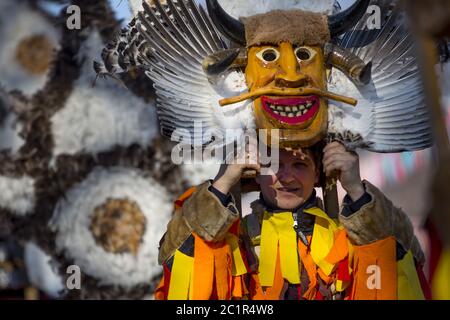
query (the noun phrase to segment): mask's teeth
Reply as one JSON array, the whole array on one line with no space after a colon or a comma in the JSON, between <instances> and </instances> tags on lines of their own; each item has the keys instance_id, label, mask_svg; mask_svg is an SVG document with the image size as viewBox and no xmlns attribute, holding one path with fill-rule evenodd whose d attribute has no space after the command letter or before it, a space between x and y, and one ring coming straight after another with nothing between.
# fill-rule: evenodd
<instances>
[{"instance_id":1,"label":"mask's teeth","mask_svg":"<svg viewBox=\"0 0 450 320\"><path fill-rule=\"evenodd\" d=\"M299 117L306 114L312 107L314 105L315 101L306 101L302 104L296 105L288 105L290 106L283 105L279 105L271 103L267 101L265 102L267 106L267 107L271 109L271 111L277 115L279 115L285 117L293 118L294 117Z\"/></svg>"}]
</instances>

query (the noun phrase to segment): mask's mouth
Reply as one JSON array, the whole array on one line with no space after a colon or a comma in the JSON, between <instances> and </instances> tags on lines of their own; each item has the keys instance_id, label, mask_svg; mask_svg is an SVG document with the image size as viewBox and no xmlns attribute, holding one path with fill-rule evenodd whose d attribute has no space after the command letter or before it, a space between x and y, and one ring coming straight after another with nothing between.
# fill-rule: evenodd
<instances>
[{"instance_id":1,"label":"mask's mouth","mask_svg":"<svg viewBox=\"0 0 450 320\"><path fill-rule=\"evenodd\" d=\"M319 96L323 98L329 99L346 103L351 105L356 106L358 100L340 95L324 90L317 88L312 87L290 88L282 88L262 87L249 92L244 93L238 96L236 96L219 100L219 104L223 106L240 102L244 101L248 99L256 99L265 95L277 96L284 97L298 97L300 96L305 97L309 95Z\"/></svg>"},{"instance_id":2,"label":"mask's mouth","mask_svg":"<svg viewBox=\"0 0 450 320\"><path fill-rule=\"evenodd\" d=\"M261 97L262 108L273 118L281 122L292 125L295 125L303 123L313 118L318 112L320 105L320 100L318 96L313 95L309 96L275 98L266 96Z\"/></svg>"}]
</instances>

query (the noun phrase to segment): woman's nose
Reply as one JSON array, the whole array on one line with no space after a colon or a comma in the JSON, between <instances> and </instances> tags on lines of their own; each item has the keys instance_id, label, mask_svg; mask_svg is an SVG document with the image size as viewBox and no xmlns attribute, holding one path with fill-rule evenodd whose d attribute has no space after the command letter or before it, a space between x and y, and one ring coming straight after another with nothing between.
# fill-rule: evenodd
<instances>
[{"instance_id":1,"label":"woman's nose","mask_svg":"<svg viewBox=\"0 0 450 320\"><path fill-rule=\"evenodd\" d=\"M294 179L294 177L292 171L288 168L283 167L282 169L281 167L277 175L279 181L285 184L291 183Z\"/></svg>"}]
</instances>

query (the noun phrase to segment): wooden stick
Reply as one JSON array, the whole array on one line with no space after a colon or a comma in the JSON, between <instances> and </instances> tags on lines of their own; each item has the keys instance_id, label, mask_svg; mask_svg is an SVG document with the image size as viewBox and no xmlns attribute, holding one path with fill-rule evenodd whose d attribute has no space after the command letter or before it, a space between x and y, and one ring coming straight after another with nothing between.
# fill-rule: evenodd
<instances>
[{"instance_id":1,"label":"wooden stick","mask_svg":"<svg viewBox=\"0 0 450 320\"><path fill-rule=\"evenodd\" d=\"M248 99L255 98L265 95L294 96L309 95L316 95L324 97L333 100L343 102L350 105L356 106L358 100L340 95L327 91L316 88L259 88L252 92L248 92L238 96L228 98L220 99L219 104L223 106L240 102L244 101Z\"/></svg>"},{"instance_id":2,"label":"wooden stick","mask_svg":"<svg viewBox=\"0 0 450 320\"><path fill-rule=\"evenodd\" d=\"M324 201L324 206L325 211L329 217L334 218L338 218L339 214L339 206L338 197L337 186L335 182L331 187L326 187L331 183L329 179L327 179L327 181L323 187L322 186Z\"/></svg>"},{"instance_id":3,"label":"wooden stick","mask_svg":"<svg viewBox=\"0 0 450 320\"><path fill-rule=\"evenodd\" d=\"M240 217L242 218L242 182L240 181L237 183L231 188L230 193L232 194L235 201L235 205L239 212Z\"/></svg>"}]
</instances>

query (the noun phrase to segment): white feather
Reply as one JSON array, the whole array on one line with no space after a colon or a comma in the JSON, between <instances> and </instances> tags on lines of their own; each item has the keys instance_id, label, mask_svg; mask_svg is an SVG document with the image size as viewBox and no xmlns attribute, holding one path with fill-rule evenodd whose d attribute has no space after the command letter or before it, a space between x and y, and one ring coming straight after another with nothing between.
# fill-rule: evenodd
<instances>
[{"instance_id":1,"label":"white feather","mask_svg":"<svg viewBox=\"0 0 450 320\"><path fill-rule=\"evenodd\" d=\"M143 10L142 4L143 0L128 0L128 4L131 12L134 17L138 12Z\"/></svg>"},{"instance_id":2,"label":"white feather","mask_svg":"<svg viewBox=\"0 0 450 320\"><path fill-rule=\"evenodd\" d=\"M412 37L404 24L404 18L401 12L396 9L388 18L386 15L392 3L390 0L372 0L370 4L379 6L383 15L382 27L373 41L365 46L361 45L368 33L366 22L367 15L360 20L357 25L343 36L341 45L360 57L367 63L372 61L372 82L364 87L357 87L341 72L333 70L331 80L329 84L329 90L358 100L358 105L354 108L332 102L330 106L329 129L334 133L350 131L361 135L364 145L369 145L368 150L379 152L388 152L411 151L425 148L431 146L432 140L427 109L424 100L423 89L416 59L414 54Z\"/></svg>"},{"instance_id":3,"label":"white feather","mask_svg":"<svg viewBox=\"0 0 450 320\"><path fill-rule=\"evenodd\" d=\"M219 126L224 129L254 129L255 127L253 108L253 104L251 100L247 100L242 102L227 106L219 106L219 100L225 97L236 96L248 91L245 79L245 75L241 72L233 71L222 76L220 80L213 88L216 92L216 95L213 95L210 103L213 110L214 116Z\"/></svg>"},{"instance_id":4,"label":"white feather","mask_svg":"<svg viewBox=\"0 0 450 320\"><path fill-rule=\"evenodd\" d=\"M214 179L219 171L220 165L217 161L211 160L213 161L201 161L200 159L199 163L191 163L193 164L184 163L181 167L182 174L184 179L188 181L189 185L194 186L201 184L207 180Z\"/></svg>"},{"instance_id":5,"label":"white feather","mask_svg":"<svg viewBox=\"0 0 450 320\"><path fill-rule=\"evenodd\" d=\"M24 260L27 272L29 282L35 287L46 293L49 296L53 298L58 298L60 291L64 290L63 281L61 277L54 268L55 261L35 244L31 242L27 242L24 248Z\"/></svg>"},{"instance_id":6,"label":"white feather","mask_svg":"<svg viewBox=\"0 0 450 320\"><path fill-rule=\"evenodd\" d=\"M370 95L370 88L365 88L360 91L342 72L334 68L332 71L331 80L328 84L328 90L334 92L340 92L358 100L358 105L355 107L342 103L334 101L329 101L329 133L335 133L342 132L346 130L350 130L356 134L359 134L364 137L370 134L373 124L373 114L370 100L366 101L364 97L363 93Z\"/></svg>"}]
</instances>

